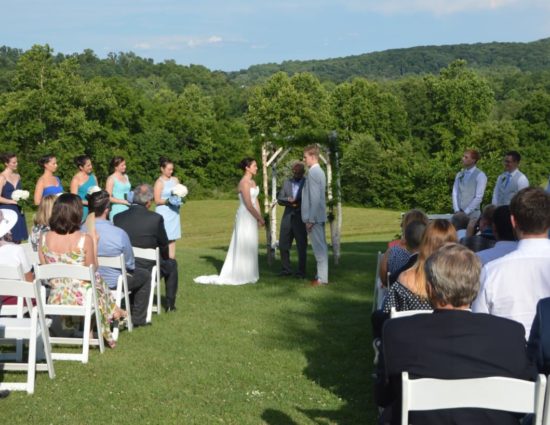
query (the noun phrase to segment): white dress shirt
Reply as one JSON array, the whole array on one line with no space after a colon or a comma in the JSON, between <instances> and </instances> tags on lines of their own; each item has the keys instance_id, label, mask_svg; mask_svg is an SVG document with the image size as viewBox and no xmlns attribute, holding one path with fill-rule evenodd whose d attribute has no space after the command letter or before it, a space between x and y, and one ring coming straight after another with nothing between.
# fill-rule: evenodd
<instances>
[{"instance_id":1,"label":"white dress shirt","mask_svg":"<svg viewBox=\"0 0 550 425\"><path fill-rule=\"evenodd\" d=\"M477 252L476 254L481 261L482 265L484 265L491 261L502 257L517 249L518 241L497 241L494 247L482 250Z\"/></svg>"},{"instance_id":2,"label":"white dress shirt","mask_svg":"<svg viewBox=\"0 0 550 425\"><path fill-rule=\"evenodd\" d=\"M520 239L516 250L500 258L487 263L481 270L481 288L471 307L474 312L486 313L514 320L523 324L528 338L536 310L537 302L542 298L550 297L550 240L543 238Z\"/></svg>"},{"instance_id":3,"label":"white dress shirt","mask_svg":"<svg viewBox=\"0 0 550 425\"><path fill-rule=\"evenodd\" d=\"M479 208L483 198L487 183L487 176L481 170L477 176L476 181L476 190L475 195L464 210L465 214L469 214L473 211ZM460 209L458 201L459 181L461 176L465 179L469 179L471 175L478 167L474 166L469 169L463 170L456 175L455 180L453 185L452 196L453 208L454 212L458 212Z\"/></svg>"}]
</instances>

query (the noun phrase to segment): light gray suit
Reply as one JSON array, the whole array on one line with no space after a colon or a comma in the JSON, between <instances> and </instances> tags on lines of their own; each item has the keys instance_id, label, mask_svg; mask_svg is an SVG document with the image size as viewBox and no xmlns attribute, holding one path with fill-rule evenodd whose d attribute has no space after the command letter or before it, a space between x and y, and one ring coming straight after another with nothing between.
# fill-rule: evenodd
<instances>
[{"instance_id":1,"label":"light gray suit","mask_svg":"<svg viewBox=\"0 0 550 425\"><path fill-rule=\"evenodd\" d=\"M309 169L302 193L302 200L301 213L303 222L314 224L309 234L311 243L317 263L317 279L323 283L328 283L328 251L326 242L324 225L326 221L326 203L325 199L326 183L325 173L319 165L314 165Z\"/></svg>"}]
</instances>

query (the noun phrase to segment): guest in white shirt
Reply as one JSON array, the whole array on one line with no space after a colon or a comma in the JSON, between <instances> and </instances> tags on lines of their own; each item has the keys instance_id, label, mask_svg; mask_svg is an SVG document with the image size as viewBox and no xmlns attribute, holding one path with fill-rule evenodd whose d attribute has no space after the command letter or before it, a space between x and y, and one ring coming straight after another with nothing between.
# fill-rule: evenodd
<instances>
[{"instance_id":1,"label":"guest in white shirt","mask_svg":"<svg viewBox=\"0 0 550 425\"><path fill-rule=\"evenodd\" d=\"M494 247L479 251L477 253L483 265L484 265L491 261L504 256L516 249L518 244L511 221L510 214L510 207L507 205L502 205L496 209L493 215L493 233L497 241Z\"/></svg>"},{"instance_id":2,"label":"guest in white shirt","mask_svg":"<svg viewBox=\"0 0 550 425\"><path fill-rule=\"evenodd\" d=\"M485 174L475 166L480 158L479 152L473 149L469 149L464 152L462 159L463 169L456 175L453 187L452 194L453 209L455 213L461 211L467 214L470 219L478 219L480 215L480 205L482 201L487 182L487 178Z\"/></svg>"},{"instance_id":3,"label":"guest in white shirt","mask_svg":"<svg viewBox=\"0 0 550 425\"><path fill-rule=\"evenodd\" d=\"M483 267L481 274L481 290L472 305L473 312L484 312L518 321L523 324L528 337L535 313L537 303L541 298L550 297L550 241L547 236L550 225L550 195L541 188L530 187L519 191L513 198L510 205L511 222L519 241L517 249L506 255L490 262Z\"/></svg>"},{"instance_id":4,"label":"guest in white shirt","mask_svg":"<svg viewBox=\"0 0 550 425\"><path fill-rule=\"evenodd\" d=\"M498 178L493 192L492 203L497 206L504 205L509 205L511 200L516 193L529 186L529 182L527 178L523 173L519 171L518 167L522 156L516 151L510 151L505 154L503 162L505 172L501 174Z\"/></svg>"}]
</instances>

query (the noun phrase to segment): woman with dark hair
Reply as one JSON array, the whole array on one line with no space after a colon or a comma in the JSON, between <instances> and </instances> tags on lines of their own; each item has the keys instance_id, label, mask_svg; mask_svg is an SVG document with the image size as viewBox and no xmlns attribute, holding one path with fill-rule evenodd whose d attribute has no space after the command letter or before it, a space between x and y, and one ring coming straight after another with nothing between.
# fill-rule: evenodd
<instances>
[{"instance_id":1,"label":"woman with dark hair","mask_svg":"<svg viewBox=\"0 0 550 425\"><path fill-rule=\"evenodd\" d=\"M161 175L159 176L154 185L154 199L156 206L155 211L164 217L164 225L169 241L169 257L175 259L176 246L175 241L181 237L181 229L180 214L181 198L172 196L172 190L179 182L178 178L173 176L174 164L171 160L161 157L159 162Z\"/></svg>"},{"instance_id":2,"label":"woman with dark hair","mask_svg":"<svg viewBox=\"0 0 550 425\"><path fill-rule=\"evenodd\" d=\"M111 210L109 214L109 218L112 222L114 216L119 213L128 209L131 204L127 198L131 188L131 185L128 177L126 173L126 163L124 158L120 156L114 156L111 161L110 166L113 172L108 178L106 182L106 191L111 195Z\"/></svg>"},{"instance_id":3,"label":"woman with dark hair","mask_svg":"<svg viewBox=\"0 0 550 425\"><path fill-rule=\"evenodd\" d=\"M43 196L52 195L56 195L64 192L64 190L60 178L54 175L54 174L58 167L57 161L55 155L51 154L48 154L41 157L38 162L43 169L44 170L42 175L38 180L36 184L34 196L34 203L38 206Z\"/></svg>"},{"instance_id":4,"label":"woman with dark hair","mask_svg":"<svg viewBox=\"0 0 550 425\"><path fill-rule=\"evenodd\" d=\"M239 182L238 193L240 204L236 216L234 228L229 249L223 266L220 275L200 276L194 279L195 283L230 285L238 285L257 282L259 278L258 257L258 226L265 225L257 200L259 189L253 179L258 169L256 161L252 158L244 158L239 166L243 171L243 176Z\"/></svg>"},{"instance_id":5,"label":"woman with dark hair","mask_svg":"<svg viewBox=\"0 0 550 425\"><path fill-rule=\"evenodd\" d=\"M79 171L74 176L71 181L70 188L70 192L77 195L81 198L83 206L83 221L85 220L88 214L88 202L86 197L89 189L94 186L98 185L97 179L93 172L93 167L91 159L88 155L80 155L73 160Z\"/></svg>"},{"instance_id":6,"label":"woman with dark hair","mask_svg":"<svg viewBox=\"0 0 550 425\"><path fill-rule=\"evenodd\" d=\"M11 210L15 212L18 218L16 224L11 230L11 236L13 241L18 243L28 238L28 233L24 213L17 200L12 199L12 195L15 190L21 190L22 188L20 175L17 172L17 168L18 164L17 157L14 153L5 153L0 156L5 169L0 174L0 210Z\"/></svg>"},{"instance_id":7,"label":"woman with dark hair","mask_svg":"<svg viewBox=\"0 0 550 425\"><path fill-rule=\"evenodd\" d=\"M67 193L59 196L54 203L49 223L50 230L42 235L39 246L39 258L41 264L52 263L64 263L88 266L92 264L97 266L97 261L93 253L93 245L92 238L87 234L80 231L80 226L82 219L82 202L77 195ZM103 336L110 347L114 348L115 344L110 328L110 321L118 320L126 316L126 312L117 307L108 287L98 273L96 273L96 289L98 296L98 302L103 329ZM68 278L50 279L51 290L48 299L48 303L55 304L83 305L85 292L90 283Z\"/></svg>"}]
</instances>

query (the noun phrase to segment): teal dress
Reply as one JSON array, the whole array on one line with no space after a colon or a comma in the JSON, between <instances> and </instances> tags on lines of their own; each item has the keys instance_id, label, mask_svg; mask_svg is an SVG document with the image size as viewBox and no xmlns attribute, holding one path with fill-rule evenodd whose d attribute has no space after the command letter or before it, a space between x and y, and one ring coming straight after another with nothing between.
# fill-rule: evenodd
<instances>
[{"instance_id":1,"label":"teal dress","mask_svg":"<svg viewBox=\"0 0 550 425\"><path fill-rule=\"evenodd\" d=\"M126 176L127 181L124 183L120 182L118 179L114 178L114 183L113 188L112 197L123 200L127 200L127 194L130 192L131 186L128 176ZM112 203L111 206L111 210L109 214L109 219L113 222L113 217L117 214L126 210L130 207L126 206L128 205Z\"/></svg>"},{"instance_id":2,"label":"teal dress","mask_svg":"<svg viewBox=\"0 0 550 425\"><path fill-rule=\"evenodd\" d=\"M89 175L88 180L78 187L77 195L84 201L87 201L86 196L89 189L90 188L94 186L97 186L97 180L94 174L93 173ZM83 215L82 219L83 223L86 219L88 214L88 208L85 204L83 207Z\"/></svg>"}]
</instances>

